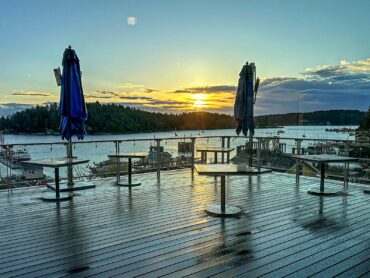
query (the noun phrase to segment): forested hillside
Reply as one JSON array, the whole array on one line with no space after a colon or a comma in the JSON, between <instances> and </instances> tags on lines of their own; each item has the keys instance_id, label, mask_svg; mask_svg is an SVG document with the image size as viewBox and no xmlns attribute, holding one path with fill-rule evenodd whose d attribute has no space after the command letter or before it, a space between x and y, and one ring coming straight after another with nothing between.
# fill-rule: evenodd
<instances>
[{"instance_id":1,"label":"forested hillside","mask_svg":"<svg viewBox=\"0 0 370 278\"><path fill-rule=\"evenodd\" d=\"M136 109L115 104L101 104L97 102L95 103L88 103L87 106L89 116L86 125L86 131L90 134L147 132L158 131L181 130L199 130L214 129L235 128L236 123L232 116L221 114L205 112L196 112L177 114L169 114L149 112ZM354 110L332 110L328 111L321 111L306 113L294 113L275 115L259 116L255 117L255 122L257 127L284 125L358 125L364 117L365 112ZM51 104L47 106L38 106L30 108L7 117L0 117L0 129L7 133L58 133L60 116L58 111L57 104Z\"/></svg>"},{"instance_id":2,"label":"forested hillside","mask_svg":"<svg viewBox=\"0 0 370 278\"><path fill-rule=\"evenodd\" d=\"M228 115L219 114L204 112L200 112L176 114L153 113L119 105L111 104L101 104L97 102L95 103L87 103L88 117L86 124L86 131L90 134L115 133L122 133L143 132L176 130L213 129L221 129L234 127L235 123L232 117ZM56 104L52 104L47 106L38 106L19 112L7 117L0 117L0 129L7 133L57 133L59 127L60 115Z\"/></svg>"},{"instance_id":3,"label":"forested hillside","mask_svg":"<svg viewBox=\"0 0 370 278\"><path fill-rule=\"evenodd\" d=\"M362 130L370 130L370 106L367 112L364 116L360 122L360 124L359 129Z\"/></svg>"},{"instance_id":4,"label":"forested hillside","mask_svg":"<svg viewBox=\"0 0 370 278\"><path fill-rule=\"evenodd\" d=\"M292 113L272 115L257 116L255 121L256 125L263 126L286 125L358 125L364 116L365 112L357 110L330 110L326 111L320 111L301 113Z\"/></svg>"}]
</instances>

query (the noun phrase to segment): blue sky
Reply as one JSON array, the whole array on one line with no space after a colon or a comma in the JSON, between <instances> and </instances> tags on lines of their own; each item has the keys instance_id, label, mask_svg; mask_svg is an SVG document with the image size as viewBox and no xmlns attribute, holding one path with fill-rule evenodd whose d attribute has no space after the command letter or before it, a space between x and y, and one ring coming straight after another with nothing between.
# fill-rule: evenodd
<instances>
[{"instance_id":1,"label":"blue sky","mask_svg":"<svg viewBox=\"0 0 370 278\"><path fill-rule=\"evenodd\" d=\"M265 82L260 90L256 110L258 114L321 110L336 108L366 109L369 104L369 98L365 92L369 92L370 56L370 1L222 1L218 0L180 1L98 1L78 0L72 1L10 0L0 0L0 103L4 109L15 106L8 103L25 104L39 104L51 101L58 101L59 89L55 84L52 69L60 65L64 48L71 44L80 57L85 93L88 101L117 102L146 109L170 112L179 111L205 110L231 113L234 90L241 67L247 60L256 62L258 74ZM331 70L330 77L318 75L316 71L325 68ZM127 17L135 17L136 25L128 25ZM173 93L181 89L183 94ZM224 85L225 91L218 90ZM353 78L359 74L363 78Z\"/></svg>"}]
</instances>

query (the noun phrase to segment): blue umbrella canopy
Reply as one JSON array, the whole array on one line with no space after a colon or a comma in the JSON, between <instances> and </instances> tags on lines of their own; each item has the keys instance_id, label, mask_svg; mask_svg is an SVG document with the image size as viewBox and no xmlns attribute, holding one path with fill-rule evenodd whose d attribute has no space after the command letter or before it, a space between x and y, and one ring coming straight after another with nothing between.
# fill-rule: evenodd
<instances>
[{"instance_id":1,"label":"blue umbrella canopy","mask_svg":"<svg viewBox=\"0 0 370 278\"><path fill-rule=\"evenodd\" d=\"M255 72L253 67L247 64L242 69L239 75L240 76L235 100L234 111L234 117L238 122L238 126L235 132L239 135L242 130L243 133L246 137L249 131L252 136L254 133L253 107L254 101L254 94Z\"/></svg>"},{"instance_id":2,"label":"blue umbrella canopy","mask_svg":"<svg viewBox=\"0 0 370 278\"><path fill-rule=\"evenodd\" d=\"M84 98L81 77L80 65L78 57L73 49L69 46L64 52L62 64L63 66L63 70L61 82L61 90L59 110L61 114L60 129L62 139L70 140L73 135L77 135L77 139L83 139L85 131L84 123L87 119L87 111Z\"/></svg>"}]
</instances>

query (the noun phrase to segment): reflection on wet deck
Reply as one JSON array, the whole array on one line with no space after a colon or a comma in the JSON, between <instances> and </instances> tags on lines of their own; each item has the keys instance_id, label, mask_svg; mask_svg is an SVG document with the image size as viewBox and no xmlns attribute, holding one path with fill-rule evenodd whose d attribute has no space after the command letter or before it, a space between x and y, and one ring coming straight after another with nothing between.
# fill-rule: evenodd
<instances>
[{"instance_id":1,"label":"reflection on wet deck","mask_svg":"<svg viewBox=\"0 0 370 278\"><path fill-rule=\"evenodd\" d=\"M0 277L61 277L65 276L84 277L88 276L103 277L165 276L178 277L186 276L203 277L215 275L219 277L254 277L261 276L276 277L287 276L304 277L309 275L354 277L369 274L370 264L370 196L363 193L361 187L349 184L349 196L321 197L306 194L308 188L319 183L317 178L303 178L298 188L295 184L295 175L274 173L251 177L235 176L227 178L227 204L238 206L244 211L238 218L210 218L203 212L206 205L219 201L220 188L214 184L221 180L195 174L193 181L189 170L162 172L159 183L154 172L134 177L142 181L142 186L130 189L114 187L114 179L98 182L96 189L77 192L74 200L58 204L41 202L38 198L47 189L16 190L9 198L6 192L0 192L0 232ZM342 183L328 182L334 187L341 189Z\"/></svg>"}]
</instances>

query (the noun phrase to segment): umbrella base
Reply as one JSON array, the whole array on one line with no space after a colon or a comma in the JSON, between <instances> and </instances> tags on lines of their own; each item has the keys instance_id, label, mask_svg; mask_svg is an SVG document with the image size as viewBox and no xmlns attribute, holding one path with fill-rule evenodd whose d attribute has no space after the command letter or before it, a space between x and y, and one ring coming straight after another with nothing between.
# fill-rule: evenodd
<instances>
[{"instance_id":1,"label":"umbrella base","mask_svg":"<svg viewBox=\"0 0 370 278\"><path fill-rule=\"evenodd\" d=\"M139 186L142 184L140 183L123 183L119 182L115 184L116 186L125 187L132 187Z\"/></svg>"},{"instance_id":2,"label":"umbrella base","mask_svg":"<svg viewBox=\"0 0 370 278\"><path fill-rule=\"evenodd\" d=\"M205 210L208 215L218 217L230 217L239 215L241 211L241 209L237 207L231 206L226 205L224 211L221 210L221 205L210 205Z\"/></svg>"},{"instance_id":3,"label":"umbrella base","mask_svg":"<svg viewBox=\"0 0 370 278\"><path fill-rule=\"evenodd\" d=\"M61 202L71 200L73 199L73 196L71 196L68 194L64 193L60 193L60 194L59 198L57 198L55 193L48 193L42 196L41 195L41 200L45 201L46 202Z\"/></svg>"},{"instance_id":4,"label":"umbrella base","mask_svg":"<svg viewBox=\"0 0 370 278\"><path fill-rule=\"evenodd\" d=\"M86 181L79 181L74 183L73 187L69 188L67 183L61 183L60 186L60 192L68 192L82 190L88 189L92 189L96 187L92 182ZM51 185L48 185L47 187L55 191L55 184Z\"/></svg>"},{"instance_id":5,"label":"umbrella base","mask_svg":"<svg viewBox=\"0 0 370 278\"><path fill-rule=\"evenodd\" d=\"M312 195L321 196L342 196L343 194L344 193L340 191L330 190L320 191L320 189L318 188L313 188L309 190L308 189L307 193Z\"/></svg>"}]
</instances>

